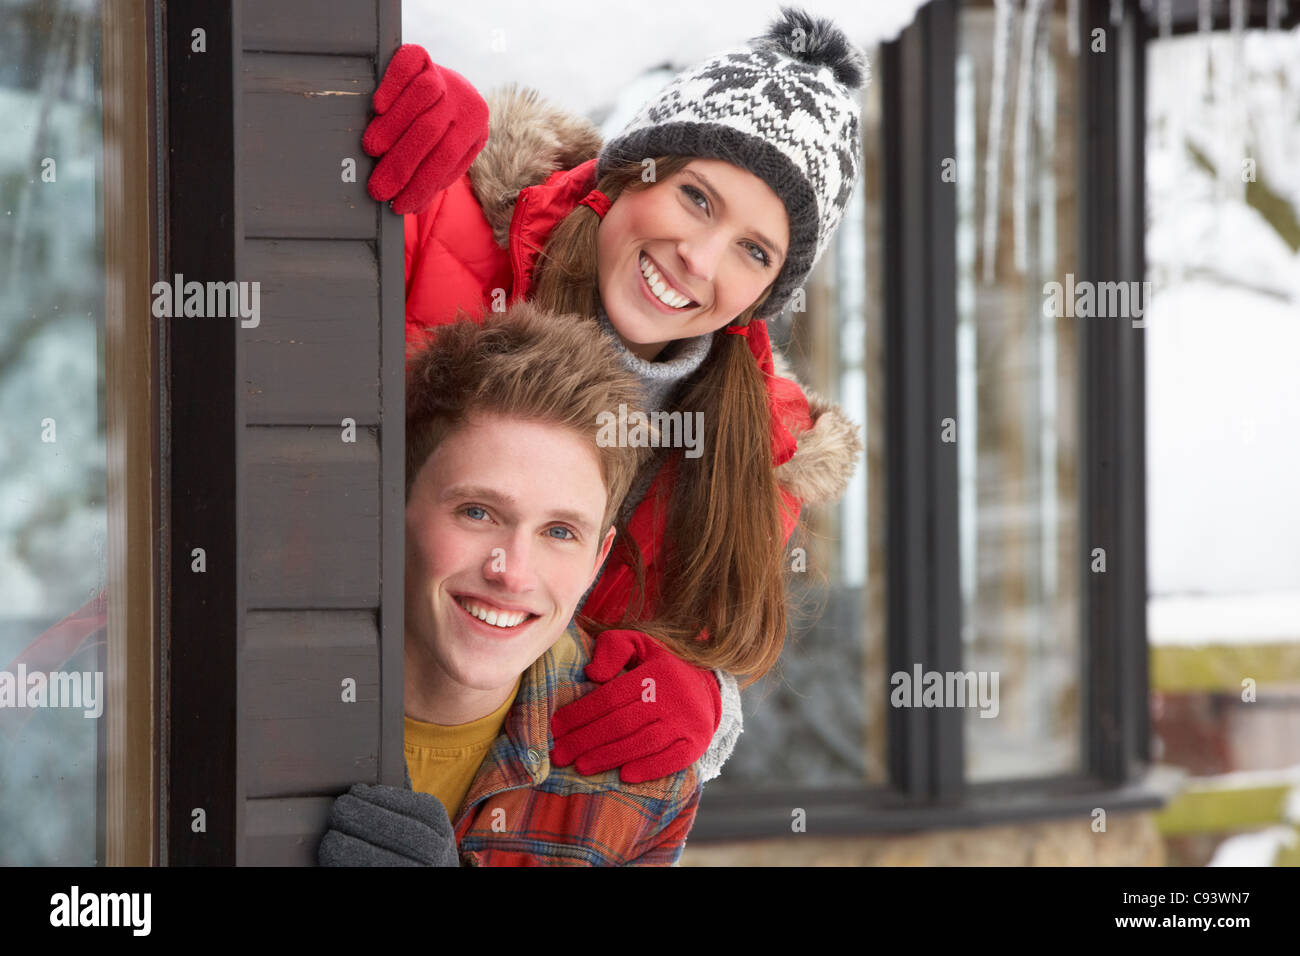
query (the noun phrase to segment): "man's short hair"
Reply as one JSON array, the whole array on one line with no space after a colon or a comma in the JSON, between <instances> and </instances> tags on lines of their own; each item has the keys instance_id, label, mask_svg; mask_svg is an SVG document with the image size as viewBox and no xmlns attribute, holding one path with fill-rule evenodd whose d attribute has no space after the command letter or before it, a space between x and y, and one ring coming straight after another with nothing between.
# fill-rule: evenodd
<instances>
[{"instance_id":1,"label":"man's short hair","mask_svg":"<svg viewBox=\"0 0 1300 956\"><path fill-rule=\"evenodd\" d=\"M642 448L601 445L597 440L597 417L602 411L617 415L620 405L639 410L644 400L638 379L622 365L611 343L593 320L576 315L554 315L522 301L502 313L489 313L479 322L467 317L435 329L427 339L407 350L406 497L426 460L446 436L479 412L567 427L590 443L597 458L608 497L601 534L610 526L646 454Z\"/></svg>"}]
</instances>

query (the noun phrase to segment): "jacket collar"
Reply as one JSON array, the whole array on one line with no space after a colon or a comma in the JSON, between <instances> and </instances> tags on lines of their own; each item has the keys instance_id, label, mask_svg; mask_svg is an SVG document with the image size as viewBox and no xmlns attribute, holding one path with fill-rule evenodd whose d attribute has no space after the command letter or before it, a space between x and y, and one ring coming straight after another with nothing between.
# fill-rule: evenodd
<instances>
[{"instance_id":1,"label":"jacket collar","mask_svg":"<svg viewBox=\"0 0 1300 956\"><path fill-rule=\"evenodd\" d=\"M555 172L543 183L520 190L515 202L508 235L508 250L512 266L513 284L511 302L523 301L530 291L536 261L555 226L571 212L594 186L596 160L592 159L574 168Z\"/></svg>"},{"instance_id":2,"label":"jacket collar","mask_svg":"<svg viewBox=\"0 0 1300 956\"><path fill-rule=\"evenodd\" d=\"M500 733L485 756L462 804L463 810L456 825L480 802L503 791L540 785L550 776L551 720L552 712L577 697L578 688L573 678L575 665L583 667L589 656L584 652L589 641L572 623L551 648L534 662L525 673Z\"/></svg>"}]
</instances>

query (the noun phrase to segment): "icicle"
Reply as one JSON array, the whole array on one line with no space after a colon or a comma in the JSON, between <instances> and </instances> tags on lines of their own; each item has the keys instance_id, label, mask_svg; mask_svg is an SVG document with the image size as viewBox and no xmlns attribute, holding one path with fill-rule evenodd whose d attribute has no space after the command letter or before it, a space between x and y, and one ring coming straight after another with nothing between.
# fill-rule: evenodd
<instances>
[{"instance_id":1,"label":"icicle","mask_svg":"<svg viewBox=\"0 0 1300 956\"><path fill-rule=\"evenodd\" d=\"M1112 27L1121 27L1124 13L1123 8L1123 0L1110 0L1109 15L1109 21Z\"/></svg>"},{"instance_id":2,"label":"icicle","mask_svg":"<svg viewBox=\"0 0 1300 956\"><path fill-rule=\"evenodd\" d=\"M1206 59L1205 106L1211 109L1216 100L1215 91L1215 83L1217 79L1214 69L1214 60L1212 52L1213 40L1213 29L1212 0L1199 0L1198 23L1199 38L1203 41Z\"/></svg>"},{"instance_id":3,"label":"icicle","mask_svg":"<svg viewBox=\"0 0 1300 956\"><path fill-rule=\"evenodd\" d=\"M1052 22L1054 10L1054 0L1047 0L1042 17L1043 26L1039 31L1039 41L1035 52L1036 74L1034 125L1036 200L1036 250L1039 254L1040 271L1043 266L1054 272L1058 264L1056 206L1057 193L1055 163L1058 147L1056 132L1057 114L1057 66L1052 47Z\"/></svg>"},{"instance_id":4,"label":"icicle","mask_svg":"<svg viewBox=\"0 0 1300 956\"><path fill-rule=\"evenodd\" d=\"M1244 201L1246 184L1241 175L1242 163L1246 155L1244 114L1248 107L1244 91L1244 35L1246 20L1246 0L1231 0L1230 11L1230 29L1233 51L1227 103L1240 105L1223 113L1226 117L1224 143L1225 148L1220 165L1224 194Z\"/></svg>"},{"instance_id":5,"label":"icicle","mask_svg":"<svg viewBox=\"0 0 1300 956\"><path fill-rule=\"evenodd\" d=\"M1218 78L1214 69L1213 44L1213 0L1198 0L1198 27L1199 39L1203 41L1205 50L1207 79L1205 84L1206 94L1204 101L1206 112L1213 114L1217 100L1215 89Z\"/></svg>"},{"instance_id":6,"label":"icicle","mask_svg":"<svg viewBox=\"0 0 1300 956\"><path fill-rule=\"evenodd\" d=\"M1029 184L1031 177L1029 150L1029 135L1034 106L1031 88L1035 73L1034 56L1038 43L1045 0L1028 0L1021 36L1021 53L1018 68L1014 141L1013 243L1014 259L1017 271L1023 275L1027 270Z\"/></svg>"},{"instance_id":7,"label":"icicle","mask_svg":"<svg viewBox=\"0 0 1300 956\"><path fill-rule=\"evenodd\" d=\"M1158 33L1161 40L1169 40L1172 34L1172 10L1173 0L1158 0L1156 9L1158 24ZM1171 107L1165 116L1158 130L1158 146L1162 151L1168 148L1171 138L1171 128L1175 120L1176 108Z\"/></svg>"},{"instance_id":8,"label":"icicle","mask_svg":"<svg viewBox=\"0 0 1300 956\"><path fill-rule=\"evenodd\" d=\"M993 42L994 56L985 162L986 182L983 263L984 282L989 285L994 281L996 261L999 209L1003 116L1006 104L1007 65L1016 15L1014 0L995 0L995 26Z\"/></svg>"},{"instance_id":9,"label":"icicle","mask_svg":"<svg viewBox=\"0 0 1300 956\"><path fill-rule=\"evenodd\" d=\"M1267 12L1267 29L1271 31L1279 31L1281 21L1288 13L1288 4L1287 0L1269 0Z\"/></svg>"},{"instance_id":10,"label":"icicle","mask_svg":"<svg viewBox=\"0 0 1300 956\"><path fill-rule=\"evenodd\" d=\"M1079 13L1078 6L1079 0L1067 0L1067 49L1070 56L1077 57L1079 53L1079 26L1078 19Z\"/></svg>"}]
</instances>

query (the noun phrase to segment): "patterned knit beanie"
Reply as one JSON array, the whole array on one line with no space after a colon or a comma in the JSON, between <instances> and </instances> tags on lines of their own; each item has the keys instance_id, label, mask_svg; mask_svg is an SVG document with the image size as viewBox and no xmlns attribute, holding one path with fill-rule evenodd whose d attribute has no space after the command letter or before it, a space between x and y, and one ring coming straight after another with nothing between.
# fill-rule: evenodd
<instances>
[{"instance_id":1,"label":"patterned knit beanie","mask_svg":"<svg viewBox=\"0 0 1300 956\"><path fill-rule=\"evenodd\" d=\"M659 155L680 155L725 160L758 176L783 200L789 218L790 243L785 263L758 317L776 317L806 278L828 244L853 192L861 153L858 97L871 78L868 60L830 20L812 17L800 10L782 6L780 18L746 47L725 51L679 74L638 112L623 131L604 145L597 160L597 180L614 164Z\"/></svg>"}]
</instances>

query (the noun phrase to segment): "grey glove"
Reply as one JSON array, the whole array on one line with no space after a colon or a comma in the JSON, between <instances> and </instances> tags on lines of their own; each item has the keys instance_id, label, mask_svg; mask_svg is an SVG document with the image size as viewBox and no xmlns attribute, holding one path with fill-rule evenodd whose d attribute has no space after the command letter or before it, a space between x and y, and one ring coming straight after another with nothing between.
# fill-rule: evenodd
<instances>
[{"instance_id":1,"label":"grey glove","mask_svg":"<svg viewBox=\"0 0 1300 956\"><path fill-rule=\"evenodd\" d=\"M329 828L319 846L318 861L321 866L460 866L454 832L445 809L437 797L431 794L383 785L355 784L335 801L330 813Z\"/></svg>"}]
</instances>

